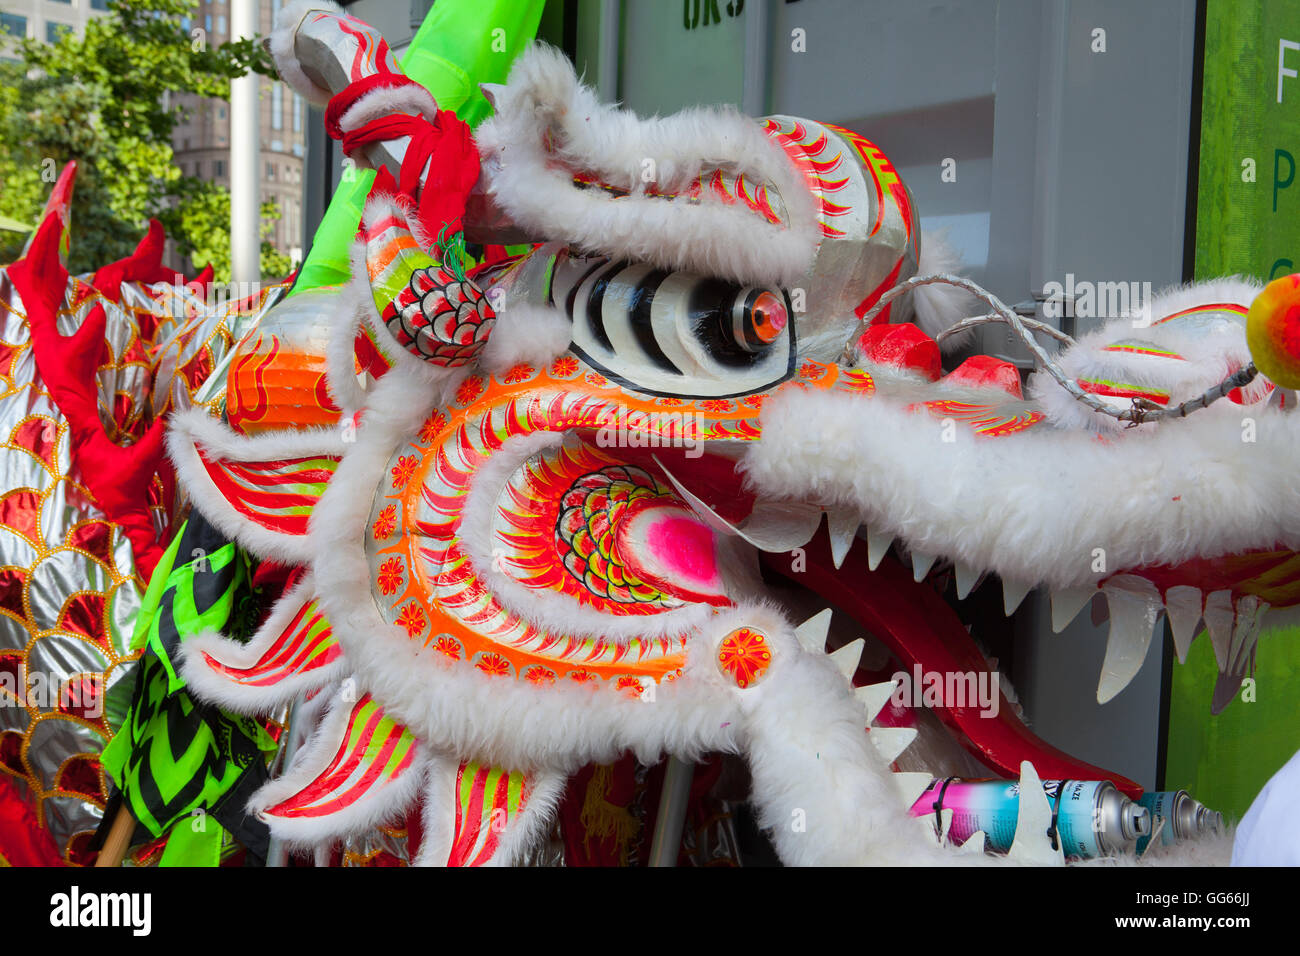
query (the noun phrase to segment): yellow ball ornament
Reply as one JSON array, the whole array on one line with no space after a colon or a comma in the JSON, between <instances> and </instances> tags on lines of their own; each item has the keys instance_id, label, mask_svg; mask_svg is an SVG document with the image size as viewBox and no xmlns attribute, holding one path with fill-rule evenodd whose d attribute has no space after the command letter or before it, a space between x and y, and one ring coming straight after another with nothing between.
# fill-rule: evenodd
<instances>
[{"instance_id":1,"label":"yellow ball ornament","mask_svg":"<svg viewBox=\"0 0 1300 956\"><path fill-rule=\"evenodd\" d=\"M1267 285L1251 304L1247 316L1247 342L1255 365L1261 373L1278 385L1290 389L1300 389L1300 274L1292 274L1275 280Z\"/></svg>"}]
</instances>

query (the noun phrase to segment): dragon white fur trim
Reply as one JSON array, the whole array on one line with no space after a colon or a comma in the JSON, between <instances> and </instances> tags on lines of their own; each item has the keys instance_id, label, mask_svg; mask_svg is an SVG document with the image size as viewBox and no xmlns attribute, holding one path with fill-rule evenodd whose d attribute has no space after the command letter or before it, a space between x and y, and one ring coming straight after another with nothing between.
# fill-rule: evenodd
<instances>
[{"instance_id":1,"label":"dragon white fur trim","mask_svg":"<svg viewBox=\"0 0 1300 956\"><path fill-rule=\"evenodd\" d=\"M791 283L807 271L819 241L813 201L796 168L754 121L728 108L692 109L664 118L640 119L632 113L599 103L593 91L580 85L570 63L560 52L540 44L522 54L512 68L508 84L495 92L497 113L478 128L476 138L493 195L517 224L543 238L556 239L664 268L693 271L755 283ZM785 227L767 224L744 209L710 199L707 189L698 205L647 197L642 172L653 162L655 182L662 191L682 190L705 168L720 168L775 186L791 220ZM610 200L598 189L578 189L571 180L573 171L591 171L610 185L629 190L628 196Z\"/></svg>"},{"instance_id":2,"label":"dragon white fur trim","mask_svg":"<svg viewBox=\"0 0 1300 956\"><path fill-rule=\"evenodd\" d=\"M872 530L896 534L917 551L963 562L1017 581L1067 588L1094 584L1093 549L1103 548L1109 571L1182 561L1275 546L1300 547L1300 493L1292 462L1300 440L1300 416L1257 405L1245 409L1226 401L1150 431L1126 430L1102 443L1093 432L1035 429L994 439L980 438L962 427L946 442L941 421L878 399L794 390L767 400L762 417L762 439L747 451L743 464L749 480L763 495L813 499L855 507ZM1243 416L1254 418L1256 442L1243 442Z\"/></svg>"}]
</instances>

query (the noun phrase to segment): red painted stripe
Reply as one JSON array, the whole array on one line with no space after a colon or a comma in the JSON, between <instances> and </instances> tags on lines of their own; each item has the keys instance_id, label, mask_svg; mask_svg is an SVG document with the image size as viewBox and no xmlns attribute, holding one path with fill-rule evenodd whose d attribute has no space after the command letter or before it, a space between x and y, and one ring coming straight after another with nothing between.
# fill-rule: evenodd
<instances>
[{"instance_id":1,"label":"red painted stripe","mask_svg":"<svg viewBox=\"0 0 1300 956\"><path fill-rule=\"evenodd\" d=\"M308 515L265 514L253 508L254 501L273 510L277 507L272 502L277 500L286 502L288 506L313 505L317 499L300 495L266 495L253 492L232 482L224 470L205 459L201 459L211 479L228 504L241 514L258 524L271 530L294 535L306 535L308 520Z\"/></svg>"},{"instance_id":2,"label":"red painted stripe","mask_svg":"<svg viewBox=\"0 0 1300 956\"><path fill-rule=\"evenodd\" d=\"M477 842L482 824L482 812L486 779L491 768L479 767L475 775L468 804L461 819L466 828L458 832L448 864L450 866L467 866L468 856ZM460 791L457 787L457 800Z\"/></svg>"},{"instance_id":3,"label":"red painted stripe","mask_svg":"<svg viewBox=\"0 0 1300 956\"><path fill-rule=\"evenodd\" d=\"M341 656L341 648L336 644L327 648L304 666L303 662L308 660L322 643L332 638L329 634L321 634L287 667L278 668L273 671L265 670L250 672L249 677L241 682L249 686L268 686L279 682L289 676L308 673L326 665Z\"/></svg>"},{"instance_id":4,"label":"red painted stripe","mask_svg":"<svg viewBox=\"0 0 1300 956\"><path fill-rule=\"evenodd\" d=\"M351 752L345 751L346 742L352 728L355 714L371 700L368 693L354 705L352 714L346 725L339 750L330 764L320 775L305 788L268 811L273 814L288 815L285 811L290 810L299 803L311 802L313 798L327 791L333 785L329 782L338 774L341 765L344 770L344 779L357 764L378 723L382 718L382 710L376 710L367 723L358 746ZM342 764L346 757L348 762Z\"/></svg>"},{"instance_id":5,"label":"red painted stripe","mask_svg":"<svg viewBox=\"0 0 1300 956\"><path fill-rule=\"evenodd\" d=\"M490 813L488 835L481 850L470 864L472 866L482 866L491 859L500 843L500 832L493 824L497 810L504 811L506 815L507 825L509 821L507 801L509 790L510 774L506 771L498 779Z\"/></svg>"},{"instance_id":6,"label":"red painted stripe","mask_svg":"<svg viewBox=\"0 0 1300 956\"><path fill-rule=\"evenodd\" d=\"M901 256L889 274L853 311L859 320L875 305L884 293L895 285L903 263ZM892 306L892 302L889 307L884 308L872 323L876 325L887 323Z\"/></svg>"},{"instance_id":7,"label":"red painted stripe","mask_svg":"<svg viewBox=\"0 0 1300 956\"><path fill-rule=\"evenodd\" d=\"M402 741L402 728L393 728L383 746L361 778L351 787L341 793L333 799L309 809L305 809L294 815L317 817L332 814L350 806L369 793L373 784L383 773L393 753ZM414 750L413 746L408 754L394 771L393 779L409 766Z\"/></svg>"}]
</instances>

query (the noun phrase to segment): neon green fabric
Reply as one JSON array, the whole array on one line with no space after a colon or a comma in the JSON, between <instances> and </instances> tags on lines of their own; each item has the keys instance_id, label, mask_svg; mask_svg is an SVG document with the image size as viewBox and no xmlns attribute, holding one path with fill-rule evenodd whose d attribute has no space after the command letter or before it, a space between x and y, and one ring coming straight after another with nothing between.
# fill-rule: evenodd
<instances>
[{"instance_id":1,"label":"neon green fabric","mask_svg":"<svg viewBox=\"0 0 1300 956\"><path fill-rule=\"evenodd\" d=\"M203 814L180 820L171 829L158 866L163 867L214 867L219 866L226 834L223 828L209 816Z\"/></svg>"},{"instance_id":2,"label":"neon green fabric","mask_svg":"<svg viewBox=\"0 0 1300 956\"><path fill-rule=\"evenodd\" d=\"M504 81L515 58L535 37L545 4L544 0L438 0L399 61L404 73L430 90L440 109L450 109L473 128L492 111L478 84ZM345 284L350 277L349 248L355 237L375 173L370 170L348 170L326 211L290 296L319 287Z\"/></svg>"}]
</instances>

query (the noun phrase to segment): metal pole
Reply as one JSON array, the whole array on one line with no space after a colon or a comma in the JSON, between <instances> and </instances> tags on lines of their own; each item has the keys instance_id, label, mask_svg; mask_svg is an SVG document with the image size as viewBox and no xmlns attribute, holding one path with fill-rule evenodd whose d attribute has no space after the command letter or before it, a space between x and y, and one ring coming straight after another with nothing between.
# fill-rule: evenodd
<instances>
[{"instance_id":1,"label":"metal pole","mask_svg":"<svg viewBox=\"0 0 1300 956\"><path fill-rule=\"evenodd\" d=\"M649 857L649 867L672 867L676 865L680 849L694 770L694 765L671 756L668 760Z\"/></svg>"},{"instance_id":2,"label":"metal pole","mask_svg":"<svg viewBox=\"0 0 1300 956\"><path fill-rule=\"evenodd\" d=\"M767 88L769 25L769 8L767 0L751 0L745 10L745 40L743 76L742 110L750 116L761 116L767 112Z\"/></svg>"},{"instance_id":3,"label":"metal pole","mask_svg":"<svg viewBox=\"0 0 1300 956\"><path fill-rule=\"evenodd\" d=\"M237 286L239 297L251 294L260 280L259 191L258 167L259 155L259 76L252 72L231 81L230 115L231 279ZM231 0L231 39L252 38L257 34L256 0Z\"/></svg>"},{"instance_id":4,"label":"metal pole","mask_svg":"<svg viewBox=\"0 0 1300 956\"><path fill-rule=\"evenodd\" d=\"M600 10L600 18L598 42L597 91L600 100L605 103L613 103L618 99L619 57L621 26L621 8L619 0L602 0Z\"/></svg>"},{"instance_id":5,"label":"metal pole","mask_svg":"<svg viewBox=\"0 0 1300 956\"><path fill-rule=\"evenodd\" d=\"M272 763L271 776L276 777L286 772L291 765L299 744L299 711L301 700L295 700L288 708L282 737L283 743ZM266 867L286 867L288 863L288 850L286 845L272 833L268 843Z\"/></svg>"}]
</instances>

